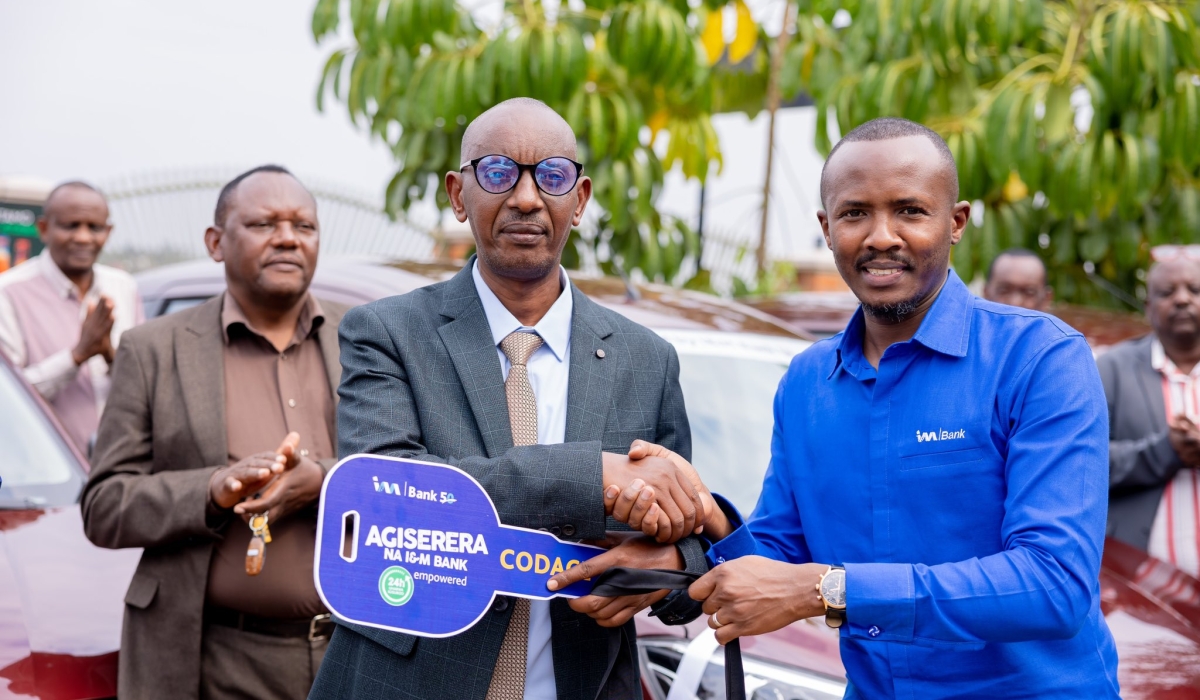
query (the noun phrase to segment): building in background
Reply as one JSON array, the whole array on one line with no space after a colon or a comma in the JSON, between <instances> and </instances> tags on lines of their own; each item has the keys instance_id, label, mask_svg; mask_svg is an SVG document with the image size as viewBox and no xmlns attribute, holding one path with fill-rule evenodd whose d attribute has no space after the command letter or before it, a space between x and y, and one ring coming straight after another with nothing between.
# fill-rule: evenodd
<instances>
[{"instance_id":1,"label":"building in background","mask_svg":"<svg viewBox=\"0 0 1200 700\"><path fill-rule=\"evenodd\" d=\"M37 255L43 248L35 224L43 209L43 205L52 187L51 183L35 178L16 176L0 176L0 273Z\"/></svg>"}]
</instances>

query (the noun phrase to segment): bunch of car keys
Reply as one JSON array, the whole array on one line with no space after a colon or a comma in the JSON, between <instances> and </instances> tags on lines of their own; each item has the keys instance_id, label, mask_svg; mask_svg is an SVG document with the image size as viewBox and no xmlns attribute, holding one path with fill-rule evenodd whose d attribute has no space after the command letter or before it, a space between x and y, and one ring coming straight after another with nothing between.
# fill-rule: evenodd
<instances>
[{"instance_id":1,"label":"bunch of car keys","mask_svg":"<svg viewBox=\"0 0 1200 700\"><path fill-rule=\"evenodd\" d=\"M268 524L268 513L253 514L248 521L252 534L246 553L245 567L247 575L254 576L261 573L265 558L265 545L271 542L271 536Z\"/></svg>"}]
</instances>

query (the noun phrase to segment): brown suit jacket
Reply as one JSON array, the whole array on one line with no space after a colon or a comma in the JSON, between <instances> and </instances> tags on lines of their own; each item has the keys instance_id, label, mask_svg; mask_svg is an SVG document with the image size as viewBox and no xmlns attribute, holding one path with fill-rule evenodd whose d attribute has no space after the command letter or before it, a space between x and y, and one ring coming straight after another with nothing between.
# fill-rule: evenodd
<instances>
[{"instance_id":1,"label":"brown suit jacket","mask_svg":"<svg viewBox=\"0 0 1200 700\"><path fill-rule=\"evenodd\" d=\"M202 619L209 565L214 545L224 534L209 527L205 517L211 473L227 464L221 296L199 306L140 325L124 335L113 368L112 388L99 428L90 478L81 499L85 533L94 544L108 548L144 547L144 551L126 595L118 682L119 696L123 699L198 698L200 682ZM336 331L346 307L323 301L324 321L317 333L334 397L341 375Z\"/></svg>"}]
</instances>

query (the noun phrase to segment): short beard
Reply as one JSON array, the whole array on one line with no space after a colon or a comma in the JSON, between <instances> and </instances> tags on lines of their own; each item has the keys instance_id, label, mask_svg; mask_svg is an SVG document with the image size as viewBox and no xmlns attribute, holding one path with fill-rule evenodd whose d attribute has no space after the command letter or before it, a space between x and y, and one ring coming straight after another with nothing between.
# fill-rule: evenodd
<instances>
[{"instance_id":1,"label":"short beard","mask_svg":"<svg viewBox=\"0 0 1200 700\"><path fill-rule=\"evenodd\" d=\"M887 324L895 324L905 320L915 313L920 304L918 299L910 299L898 302L880 305L870 305L860 302L865 313L871 316L875 320Z\"/></svg>"}]
</instances>

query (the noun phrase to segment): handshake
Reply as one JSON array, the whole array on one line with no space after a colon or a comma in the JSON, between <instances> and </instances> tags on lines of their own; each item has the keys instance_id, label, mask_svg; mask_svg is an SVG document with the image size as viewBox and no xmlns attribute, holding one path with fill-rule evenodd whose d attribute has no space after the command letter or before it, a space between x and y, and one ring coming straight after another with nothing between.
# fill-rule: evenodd
<instances>
[{"instance_id":1,"label":"handshake","mask_svg":"<svg viewBox=\"0 0 1200 700\"><path fill-rule=\"evenodd\" d=\"M546 583L549 590L559 590L579 581L597 576L612 567L651 569L684 569L685 565L679 548L672 544L690 535L703 532L709 539L718 540L730 534L730 523L690 463L677 454L659 445L637 440L631 445L628 455L603 453L604 508L607 514L631 527L633 532L610 532L604 541L594 543L609 550L554 576ZM590 616L602 627L617 627L626 623L639 611L665 598L670 591L661 590L638 595L629 595L612 598L590 595L568 601L571 609Z\"/></svg>"},{"instance_id":2,"label":"handshake","mask_svg":"<svg viewBox=\"0 0 1200 700\"><path fill-rule=\"evenodd\" d=\"M635 440L626 456L603 452L604 505L606 514L662 544L673 543L691 534L709 533L711 539L721 539L728 533L729 522L691 464L673 451L642 440Z\"/></svg>"}]
</instances>

